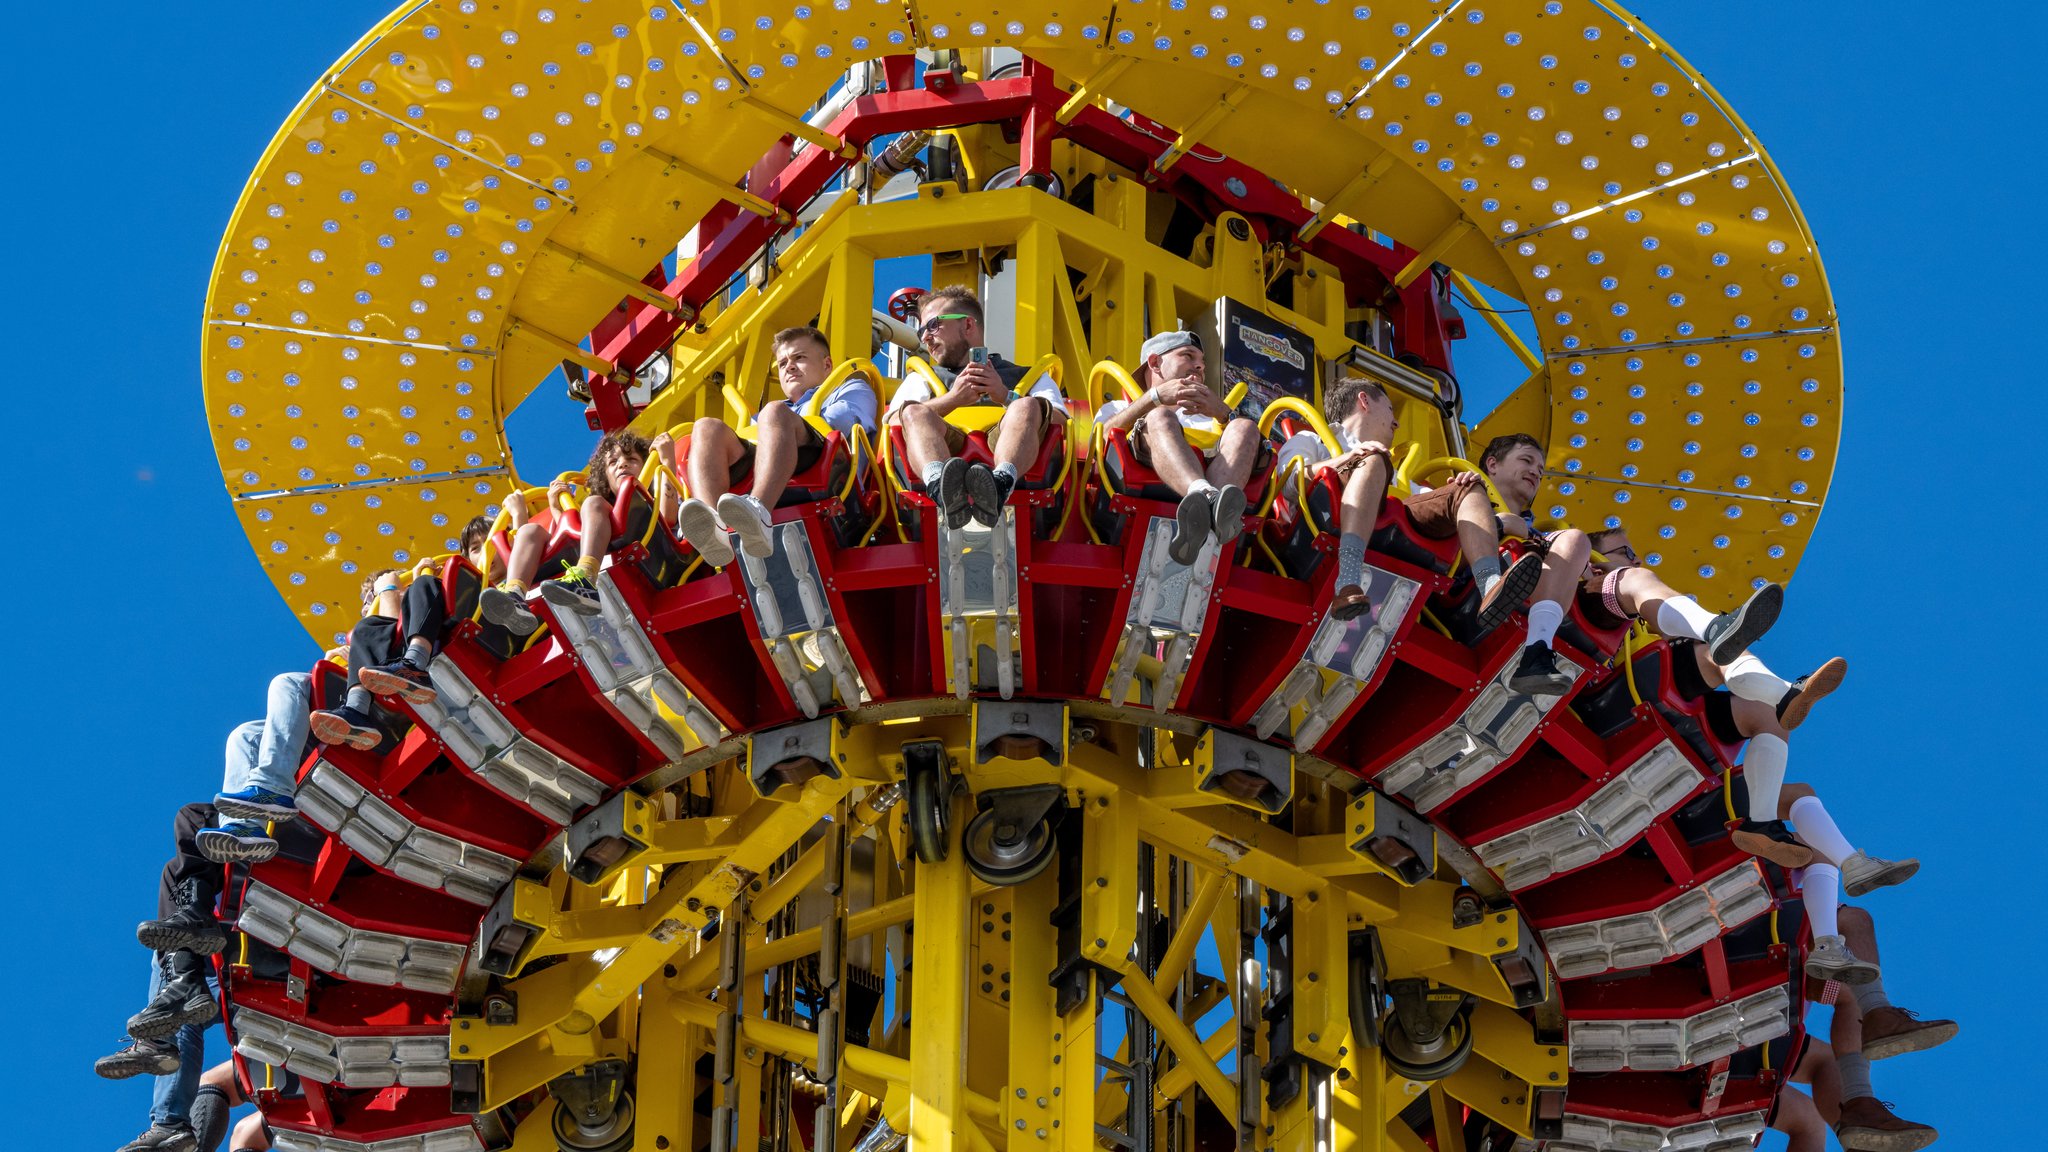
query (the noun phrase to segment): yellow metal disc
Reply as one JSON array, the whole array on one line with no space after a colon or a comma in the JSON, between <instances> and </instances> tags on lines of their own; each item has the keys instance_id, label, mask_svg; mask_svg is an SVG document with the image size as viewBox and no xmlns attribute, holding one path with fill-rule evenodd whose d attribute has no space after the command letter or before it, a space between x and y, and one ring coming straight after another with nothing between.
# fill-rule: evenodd
<instances>
[{"instance_id":1,"label":"yellow metal disc","mask_svg":"<svg viewBox=\"0 0 2048 1152\"><path fill-rule=\"evenodd\" d=\"M497 500L514 480L504 417L622 296L617 278L650 268L851 62L919 47L1011 46L1051 64L1070 85L1130 59L1099 91L1170 125L1213 122L1200 140L1343 212L1529 304L1539 324L1553 481L1538 508L1584 526L1621 516L1681 585L1720 602L1793 570L1825 496L1839 428L1842 376L1834 312L1812 239L1789 191L1750 132L1694 71L1625 12L1580 0L1382 4L1020 0L1002 7L868 0L684 4L459 1L405 7L343 57L292 115L254 172L222 243L205 314L205 397L224 479L264 567L311 632L325 642L344 630L362 574L449 548L463 521Z\"/></svg>"}]
</instances>

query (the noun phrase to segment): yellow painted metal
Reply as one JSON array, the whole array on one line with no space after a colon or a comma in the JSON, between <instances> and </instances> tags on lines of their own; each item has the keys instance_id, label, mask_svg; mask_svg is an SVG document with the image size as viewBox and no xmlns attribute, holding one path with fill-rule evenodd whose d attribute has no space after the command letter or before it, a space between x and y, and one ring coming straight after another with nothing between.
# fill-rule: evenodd
<instances>
[{"instance_id":1,"label":"yellow painted metal","mask_svg":"<svg viewBox=\"0 0 2048 1152\"><path fill-rule=\"evenodd\" d=\"M969 873L958 840L948 845L947 860L921 865L916 876L915 903L917 917L926 927L914 933L912 982L909 991L912 1018L919 1030L917 1059L911 1062L909 1139L917 1148L949 1152L965 1145L969 1123L966 1104L968 948L967 934L959 929L967 906ZM957 816L958 802L947 797Z\"/></svg>"},{"instance_id":2,"label":"yellow painted metal","mask_svg":"<svg viewBox=\"0 0 2048 1152\"><path fill-rule=\"evenodd\" d=\"M1840 425L1841 362L1833 307L1811 237L1780 175L1730 108L1665 43L1611 4L1375 5L1362 20L1345 6L1296 3L1270 13L1134 7L1055 13L1049 0L1028 0L996 20L963 3L811 5L805 16L749 1L674 8L606 0L560 8L528 0L467 12L454 0L406 6L350 49L294 111L253 173L222 242L206 309L204 388L223 476L258 555L294 612L324 641L337 632L359 573L435 550L474 506L493 507L513 481L503 419L562 358L556 348L512 337L513 322L565 337L586 331L628 291L613 278L540 253L548 242L635 279L715 201L739 198L738 178L851 61L922 40L938 48L1009 44L1180 131L1242 94L1200 141L1259 167L1323 206L1305 233L1347 218L1421 247L1463 218L1477 227L1440 254L1452 267L1531 306L1549 367L1555 483L1542 498L1583 523L1615 515L1674 532L1656 548L1687 585L1724 598L1793 569L1827 489ZM1700 490L1676 514L1662 485Z\"/></svg>"}]
</instances>

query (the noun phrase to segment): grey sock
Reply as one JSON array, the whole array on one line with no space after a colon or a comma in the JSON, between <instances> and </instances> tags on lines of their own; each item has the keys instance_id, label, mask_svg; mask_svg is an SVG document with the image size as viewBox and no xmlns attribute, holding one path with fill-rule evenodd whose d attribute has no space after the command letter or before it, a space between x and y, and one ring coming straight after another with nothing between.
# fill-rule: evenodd
<instances>
[{"instance_id":1,"label":"grey sock","mask_svg":"<svg viewBox=\"0 0 2048 1152\"><path fill-rule=\"evenodd\" d=\"M1490 554L1478 560L1471 562L1470 568L1479 592L1482 597L1489 593L1502 576L1500 562L1497 554Z\"/></svg>"},{"instance_id":2,"label":"grey sock","mask_svg":"<svg viewBox=\"0 0 2048 1152\"><path fill-rule=\"evenodd\" d=\"M1340 588L1363 584L1363 571L1366 547L1366 542L1356 534L1345 533L1340 536L1338 552L1338 573L1335 587Z\"/></svg>"},{"instance_id":3,"label":"grey sock","mask_svg":"<svg viewBox=\"0 0 2048 1152\"><path fill-rule=\"evenodd\" d=\"M944 467L944 461L931 461L924 467L922 478L924 484L929 487L938 482Z\"/></svg>"},{"instance_id":4,"label":"grey sock","mask_svg":"<svg viewBox=\"0 0 2048 1152\"><path fill-rule=\"evenodd\" d=\"M374 704L374 698L368 690L358 685L353 685L347 691L345 705L365 715L373 714Z\"/></svg>"},{"instance_id":5,"label":"grey sock","mask_svg":"<svg viewBox=\"0 0 2048 1152\"><path fill-rule=\"evenodd\" d=\"M1004 479L1007 484L1014 485L1017 478L1017 469L1015 464L1010 462L1003 462L994 466L993 473L998 477Z\"/></svg>"},{"instance_id":6,"label":"grey sock","mask_svg":"<svg viewBox=\"0 0 2048 1152\"><path fill-rule=\"evenodd\" d=\"M190 1120L198 1142L198 1152L214 1152L227 1134L230 1108L224 1093L218 1088L208 1085L200 1087L190 1110Z\"/></svg>"},{"instance_id":7,"label":"grey sock","mask_svg":"<svg viewBox=\"0 0 2048 1152\"><path fill-rule=\"evenodd\" d=\"M425 637L414 637L408 641L407 648L404 655L414 666L424 669L430 664L433 658L432 642Z\"/></svg>"},{"instance_id":8,"label":"grey sock","mask_svg":"<svg viewBox=\"0 0 2048 1152\"><path fill-rule=\"evenodd\" d=\"M1859 1098L1874 1097L1869 1060L1861 1051L1851 1053L1837 1053L1837 1061L1841 1079L1841 1097L1844 1101Z\"/></svg>"},{"instance_id":9,"label":"grey sock","mask_svg":"<svg viewBox=\"0 0 2048 1152\"><path fill-rule=\"evenodd\" d=\"M1865 984L1849 986L1859 1008L1865 1016L1878 1009L1892 1006L1884 989L1881 977Z\"/></svg>"}]
</instances>

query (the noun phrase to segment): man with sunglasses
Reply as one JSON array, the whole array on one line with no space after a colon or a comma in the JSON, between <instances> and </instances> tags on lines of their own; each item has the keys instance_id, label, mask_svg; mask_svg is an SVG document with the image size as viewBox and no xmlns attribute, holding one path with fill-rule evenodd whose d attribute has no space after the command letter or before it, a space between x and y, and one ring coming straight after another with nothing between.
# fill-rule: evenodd
<instances>
[{"instance_id":1,"label":"man with sunglasses","mask_svg":"<svg viewBox=\"0 0 2048 1152\"><path fill-rule=\"evenodd\" d=\"M919 336L945 392L935 396L927 382L907 378L892 402L904 435L908 466L944 515L947 528L961 528L969 518L993 527L1024 469L1034 461L1047 437L1059 433L1069 416L1067 402L1056 381L1044 375L1024 395L1011 391L1028 374L1026 369L984 349L983 311L977 296L965 286L940 287L921 300ZM945 420L947 414L965 407L984 404L1003 407L1003 414L988 436L994 467L961 460L968 433Z\"/></svg>"}]
</instances>

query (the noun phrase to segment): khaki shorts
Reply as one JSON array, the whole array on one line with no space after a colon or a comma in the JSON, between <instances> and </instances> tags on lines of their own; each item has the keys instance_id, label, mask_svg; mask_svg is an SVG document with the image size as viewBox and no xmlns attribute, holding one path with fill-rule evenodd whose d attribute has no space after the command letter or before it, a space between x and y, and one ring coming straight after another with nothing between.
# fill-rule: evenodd
<instances>
[{"instance_id":1,"label":"khaki shorts","mask_svg":"<svg viewBox=\"0 0 2048 1152\"><path fill-rule=\"evenodd\" d=\"M1011 401L1010 406L1022 404L1036 404L1040 410L1038 414L1041 429L1050 429L1054 415L1053 405L1043 396L1027 395ZM947 446L950 454L957 456L964 451L968 441L968 432L948 422L944 429ZM994 428L990 427L990 439L993 440Z\"/></svg>"},{"instance_id":2,"label":"khaki shorts","mask_svg":"<svg viewBox=\"0 0 2048 1152\"><path fill-rule=\"evenodd\" d=\"M1157 472L1145 434L1148 425L1141 422L1126 435L1134 460L1147 470ZM1274 457L1274 451L1270 440L1262 440L1253 464L1252 473L1254 477L1264 473L1270 466ZM1214 452L1195 449L1196 455L1205 462L1213 458Z\"/></svg>"}]
</instances>

